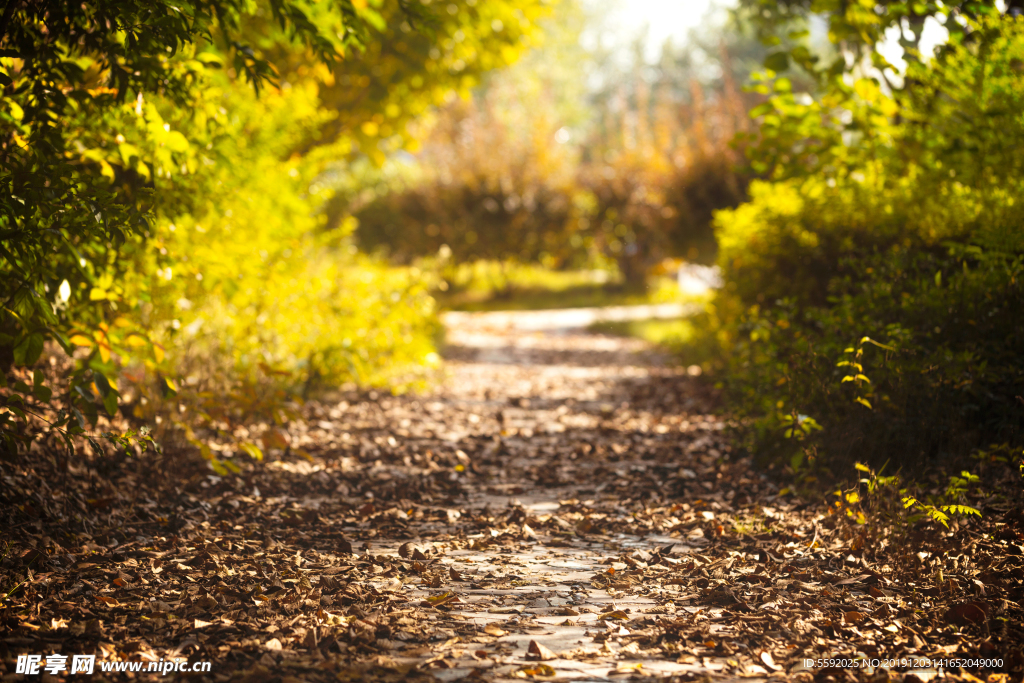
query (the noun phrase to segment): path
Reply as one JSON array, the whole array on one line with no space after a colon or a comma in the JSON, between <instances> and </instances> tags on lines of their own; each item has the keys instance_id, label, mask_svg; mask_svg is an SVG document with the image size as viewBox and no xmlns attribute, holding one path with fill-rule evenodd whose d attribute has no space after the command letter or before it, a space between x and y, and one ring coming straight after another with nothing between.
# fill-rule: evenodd
<instances>
[{"instance_id":1,"label":"path","mask_svg":"<svg viewBox=\"0 0 1024 683\"><path fill-rule=\"evenodd\" d=\"M376 638L361 646L380 652L384 666L417 668L439 679L550 677L571 680L603 680L621 674L768 675L757 653L732 653L713 642L726 629L725 603L700 607L696 603L707 591L689 586L682 576L696 566L721 566L719 558L694 555L731 524L734 499L769 493L763 481L732 477L721 421L711 414L708 390L643 341L585 333L578 311L448 316L447 380L437 394L424 398L383 398L328 407L304 442L338 458L325 466L279 463L303 476L322 477L345 496L345 513L335 508L339 501L306 496L301 508L315 510L369 559L346 572L393 602L387 639ZM695 634L702 646L683 652L684 632ZM332 636L346 653L352 653L352 638ZM702 582L713 593L720 580Z\"/></svg>"},{"instance_id":2,"label":"path","mask_svg":"<svg viewBox=\"0 0 1024 683\"><path fill-rule=\"evenodd\" d=\"M884 531L788 503L730 447L708 388L642 341L590 334L562 323L529 332L508 314L461 318L448 332L446 379L432 395L396 397L356 393L306 405L305 420L289 423L290 448L237 475L221 478L188 460L157 472L153 458L115 466L104 458L72 463L67 497L57 485L59 462L0 466L2 500L19 506L0 561L0 590L15 587L0 609L0 657L10 672L18 653L98 654L103 659L211 661L210 681L544 680L607 681L646 676L725 680L785 675L798 680L853 680L869 670L807 671L804 658L980 656L993 651L1019 658L1020 610L1009 582L1024 576L1024 563L1004 540L979 532L913 531L913 554ZM978 554L999 558L987 574L968 568ZM1012 510L1003 517L1002 535L1020 526ZM53 521L63 507L75 516L70 528ZM945 575L924 569L929 558L942 558ZM926 668L913 681L935 676Z\"/></svg>"}]
</instances>

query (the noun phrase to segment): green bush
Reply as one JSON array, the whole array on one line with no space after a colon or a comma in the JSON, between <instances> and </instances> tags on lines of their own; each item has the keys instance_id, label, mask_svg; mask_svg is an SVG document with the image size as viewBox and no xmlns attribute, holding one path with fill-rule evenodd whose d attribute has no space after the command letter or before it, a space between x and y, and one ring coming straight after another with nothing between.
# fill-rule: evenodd
<instances>
[{"instance_id":1,"label":"green bush","mask_svg":"<svg viewBox=\"0 0 1024 683\"><path fill-rule=\"evenodd\" d=\"M720 261L728 285L715 304L728 347L729 389L753 423L751 443L763 456L798 466L810 455L843 469L855 459L908 465L961 455L992 443L1022 440L1024 367L1024 187L1019 149L1024 136L1024 21L995 15L975 21L968 39L954 40L930 65L911 64L907 88L892 101L870 80L846 88L843 102L801 104L783 85L760 112L775 127L773 144L797 130L810 131L819 146L813 164L805 158L782 169L786 179L753 184L750 203L717 215ZM839 104L851 113L856 134L837 135L831 124Z\"/></svg>"}]
</instances>

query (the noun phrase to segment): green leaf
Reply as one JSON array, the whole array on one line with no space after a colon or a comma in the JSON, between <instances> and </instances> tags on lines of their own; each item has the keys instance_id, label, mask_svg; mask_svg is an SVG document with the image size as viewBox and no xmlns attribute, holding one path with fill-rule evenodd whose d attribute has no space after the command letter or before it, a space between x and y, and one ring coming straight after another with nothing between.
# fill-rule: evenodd
<instances>
[{"instance_id":1,"label":"green leaf","mask_svg":"<svg viewBox=\"0 0 1024 683\"><path fill-rule=\"evenodd\" d=\"M107 393L103 400L104 407L109 415L112 417L116 416L118 404L118 393L114 390L112 390L108 393Z\"/></svg>"},{"instance_id":2,"label":"green leaf","mask_svg":"<svg viewBox=\"0 0 1024 683\"><path fill-rule=\"evenodd\" d=\"M959 504L949 505L941 506L942 510L953 514L962 515L976 515L980 517L982 516L981 511L971 506Z\"/></svg>"},{"instance_id":3,"label":"green leaf","mask_svg":"<svg viewBox=\"0 0 1024 683\"><path fill-rule=\"evenodd\" d=\"M15 347L14 352L14 363L19 366L30 366L35 364L41 355L44 347L44 338L41 333L36 332L23 337Z\"/></svg>"},{"instance_id":4,"label":"green leaf","mask_svg":"<svg viewBox=\"0 0 1024 683\"><path fill-rule=\"evenodd\" d=\"M93 375L93 379L101 395L104 399L108 396L112 389L111 384L105 375L99 372L94 370Z\"/></svg>"},{"instance_id":5,"label":"green leaf","mask_svg":"<svg viewBox=\"0 0 1024 683\"><path fill-rule=\"evenodd\" d=\"M764 66L769 69L778 73L785 71L789 68L790 60L789 52L779 51L768 55L764 61Z\"/></svg>"}]
</instances>

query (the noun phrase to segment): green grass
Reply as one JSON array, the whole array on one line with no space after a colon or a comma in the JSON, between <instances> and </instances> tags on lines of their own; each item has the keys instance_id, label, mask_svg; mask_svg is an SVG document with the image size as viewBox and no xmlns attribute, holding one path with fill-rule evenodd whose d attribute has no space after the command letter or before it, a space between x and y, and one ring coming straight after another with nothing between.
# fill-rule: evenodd
<instances>
[{"instance_id":1,"label":"green grass","mask_svg":"<svg viewBox=\"0 0 1024 683\"><path fill-rule=\"evenodd\" d=\"M447 273L448 291L434 291L434 296L442 309L466 311L531 310L629 305L676 302L682 299L673 279L664 277L652 278L646 291L627 291L622 286L618 274L604 270L574 271L560 271L529 264L500 264L488 261L480 261L468 264L460 264Z\"/></svg>"},{"instance_id":2,"label":"green grass","mask_svg":"<svg viewBox=\"0 0 1024 683\"><path fill-rule=\"evenodd\" d=\"M705 313L690 318L669 320L646 320L596 323L588 328L591 332L644 339L653 344L664 347L676 355L682 365L698 365L706 372L713 369L719 356L717 342L713 335L708 333Z\"/></svg>"}]
</instances>

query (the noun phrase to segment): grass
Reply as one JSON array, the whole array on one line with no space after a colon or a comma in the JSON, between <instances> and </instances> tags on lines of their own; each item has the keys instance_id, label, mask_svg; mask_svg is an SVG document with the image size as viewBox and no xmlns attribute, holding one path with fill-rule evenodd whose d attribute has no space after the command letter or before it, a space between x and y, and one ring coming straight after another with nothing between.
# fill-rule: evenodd
<instances>
[{"instance_id":1,"label":"grass","mask_svg":"<svg viewBox=\"0 0 1024 683\"><path fill-rule=\"evenodd\" d=\"M588 328L591 332L644 339L653 344L664 347L676 355L682 365L697 365L705 372L712 370L716 361L720 356L714 336L707 333L706 314L700 314L689 318L667 320L663 319L596 323Z\"/></svg>"},{"instance_id":2,"label":"grass","mask_svg":"<svg viewBox=\"0 0 1024 683\"><path fill-rule=\"evenodd\" d=\"M434 296L442 309L464 311L537 310L678 302L682 299L673 279L666 277L653 277L646 291L628 291L624 289L618 273L606 270L584 270L562 271L526 264L501 264L491 261L478 261L452 267L445 275L447 291L435 291Z\"/></svg>"}]
</instances>

